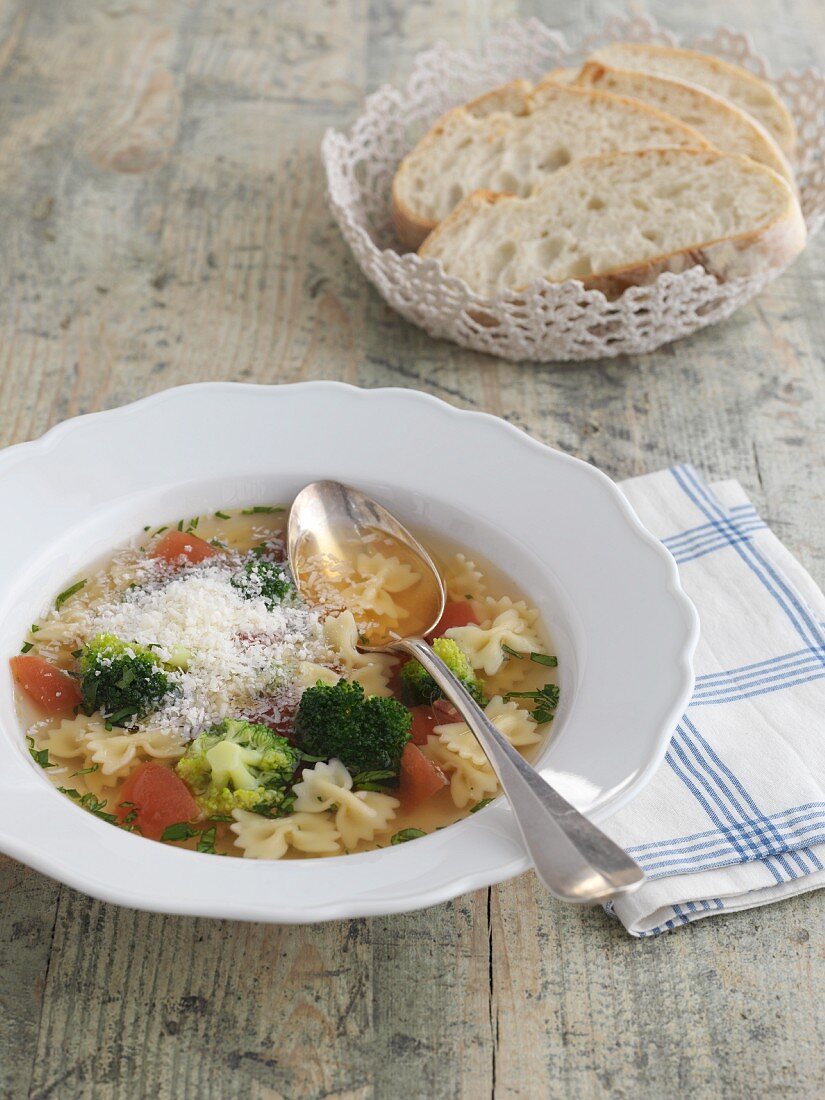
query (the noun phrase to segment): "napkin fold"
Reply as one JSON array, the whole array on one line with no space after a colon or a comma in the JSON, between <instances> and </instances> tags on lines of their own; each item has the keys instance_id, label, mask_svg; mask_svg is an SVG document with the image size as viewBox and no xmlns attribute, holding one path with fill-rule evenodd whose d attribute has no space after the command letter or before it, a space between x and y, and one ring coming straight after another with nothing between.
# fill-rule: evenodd
<instances>
[{"instance_id":1,"label":"napkin fold","mask_svg":"<svg viewBox=\"0 0 825 1100\"><path fill-rule=\"evenodd\" d=\"M685 465L623 482L620 487L644 524L663 542L677 562L683 587L700 614L701 634L694 661L696 684L690 705L675 730L665 760L641 794L609 820L605 828L643 867L649 879L636 893L607 906L633 936L651 936L717 913L759 906L825 885L825 599L811 577L774 536L735 480L706 485L691 466Z\"/></svg>"}]
</instances>

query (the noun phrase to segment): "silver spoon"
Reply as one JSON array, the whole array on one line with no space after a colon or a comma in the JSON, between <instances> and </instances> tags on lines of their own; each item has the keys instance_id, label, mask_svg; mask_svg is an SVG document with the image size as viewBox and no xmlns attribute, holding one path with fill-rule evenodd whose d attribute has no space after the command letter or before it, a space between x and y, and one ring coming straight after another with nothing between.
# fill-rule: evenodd
<instances>
[{"instance_id":1,"label":"silver spoon","mask_svg":"<svg viewBox=\"0 0 825 1100\"><path fill-rule=\"evenodd\" d=\"M369 551L369 544L378 538L391 540L400 559L414 562L420 578L414 589L414 604L405 604L404 636L372 634L358 647L369 652L404 653L418 660L452 702L481 745L500 781L540 880L556 897L573 902L600 902L634 890L644 881L644 873L634 860L552 788L495 727L468 692L423 639L441 619L445 604L444 584L429 554L385 508L359 491L332 480L311 483L298 494L292 506L288 526L288 551L291 570L300 591L309 599L317 598L319 581L324 582L326 568L331 585L337 590L334 562L351 560L354 549ZM307 559L313 558L311 572L307 572Z\"/></svg>"}]
</instances>

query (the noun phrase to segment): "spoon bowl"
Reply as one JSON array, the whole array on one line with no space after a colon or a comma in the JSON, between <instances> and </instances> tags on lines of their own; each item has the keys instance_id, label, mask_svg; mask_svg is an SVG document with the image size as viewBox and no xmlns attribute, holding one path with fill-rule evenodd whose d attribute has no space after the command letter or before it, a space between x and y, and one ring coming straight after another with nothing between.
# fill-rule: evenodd
<instances>
[{"instance_id":1,"label":"spoon bowl","mask_svg":"<svg viewBox=\"0 0 825 1100\"><path fill-rule=\"evenodd\" d=\"M287 530L289 564L299 592L311 603L325 602L351 610L359 627L359 649L408 655L418 660L457 710L481 745L508 800L540 880L556 897L573 902L602 902L638 888L645 876L636 862L551 787L502 734L424 638L438 625L445 606L444 583L429 554L390 512L364 493L335 481L319 481L306 486L293 501Z\"/></svg>"},{"instance_id":2,"label":"spoon bowl","mask_svg":"<svg viewBox=\"0 0 825 1100\"><path fill-rule=\"evenodd\" d=\"M380 552L384 557L394 559L418 578L408 587L393 594L393 602L404 612L402 621L405 636L424 637L435 628L443 613L446 599L443 581L429 553L386 508L358 490L334 481L319 481L306 486L295 499L289 515L287 537L290 568L300 590L315 603L325 596L345 595L350 568L357 568L359 558ZM358 607L352 609L362 631L360 648L369 651L383 650L396 642L400 635L388 627L387 616L371 616L367 621Z\"/></svg>"}]
</instances>

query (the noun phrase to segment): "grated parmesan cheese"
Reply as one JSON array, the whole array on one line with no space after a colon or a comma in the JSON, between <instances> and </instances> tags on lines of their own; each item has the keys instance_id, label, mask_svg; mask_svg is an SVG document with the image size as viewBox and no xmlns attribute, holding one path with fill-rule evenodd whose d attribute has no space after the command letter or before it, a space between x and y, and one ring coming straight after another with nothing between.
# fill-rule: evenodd
<instances>
[{"instance_id":1,"label":"grated parmesan cheese","mask_svg":"<svg viewBox=\"0 0 825 1100\"><path fill-rule=\"evenodd\" d=\"M169 695L161 708L139 724L139 728L163 729L178 733L184 740L192 738L208 725L247 713L265 700L267 713L277 721L283 708L297 702L302 686L299 680L301 662L332 664L333 658L322 636L321 623L325 609L304 605L297 597L269 607L255 586L231 584L250 556L228 553L173 572L151 558L134 571L137 584L117 594L108 593L84 611L83 633L89 638L99 633L109 633L144 646L151 646L161 661L174 663L183 648L189 654L185 668L167 673L178 689Z\"/></svg>"}]
</instances>

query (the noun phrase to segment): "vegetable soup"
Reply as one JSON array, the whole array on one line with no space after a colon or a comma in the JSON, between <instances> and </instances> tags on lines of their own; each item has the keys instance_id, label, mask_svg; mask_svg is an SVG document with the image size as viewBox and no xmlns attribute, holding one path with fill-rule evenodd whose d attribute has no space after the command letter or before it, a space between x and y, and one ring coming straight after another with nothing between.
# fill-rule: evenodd
<instances>
[{"instance_id":1,"label":"vegetable soup","mask_svg":"<svg viewBox=\"0 0 825 1100\"><path fill-rule=\"evenodd\" d=\"M405 631L403 594L418 582L413 566L376 540L353 557L334 587L309 604L297 593L285 557L286 508L256 505L148 529L87 576L73 579L31 628L11 666L30 755L65 796L110 824L150 839L202 852L265 859L329 856L408 842L482 808L498 794L497 778L473 735L418 662L358 650L373 622ZM539 618L499 570L441 540L426 540L445 581L448 603L429 641L509 741L528 757L543 742L557 706L556 661Z\"/></svg>"}]
</instances>

